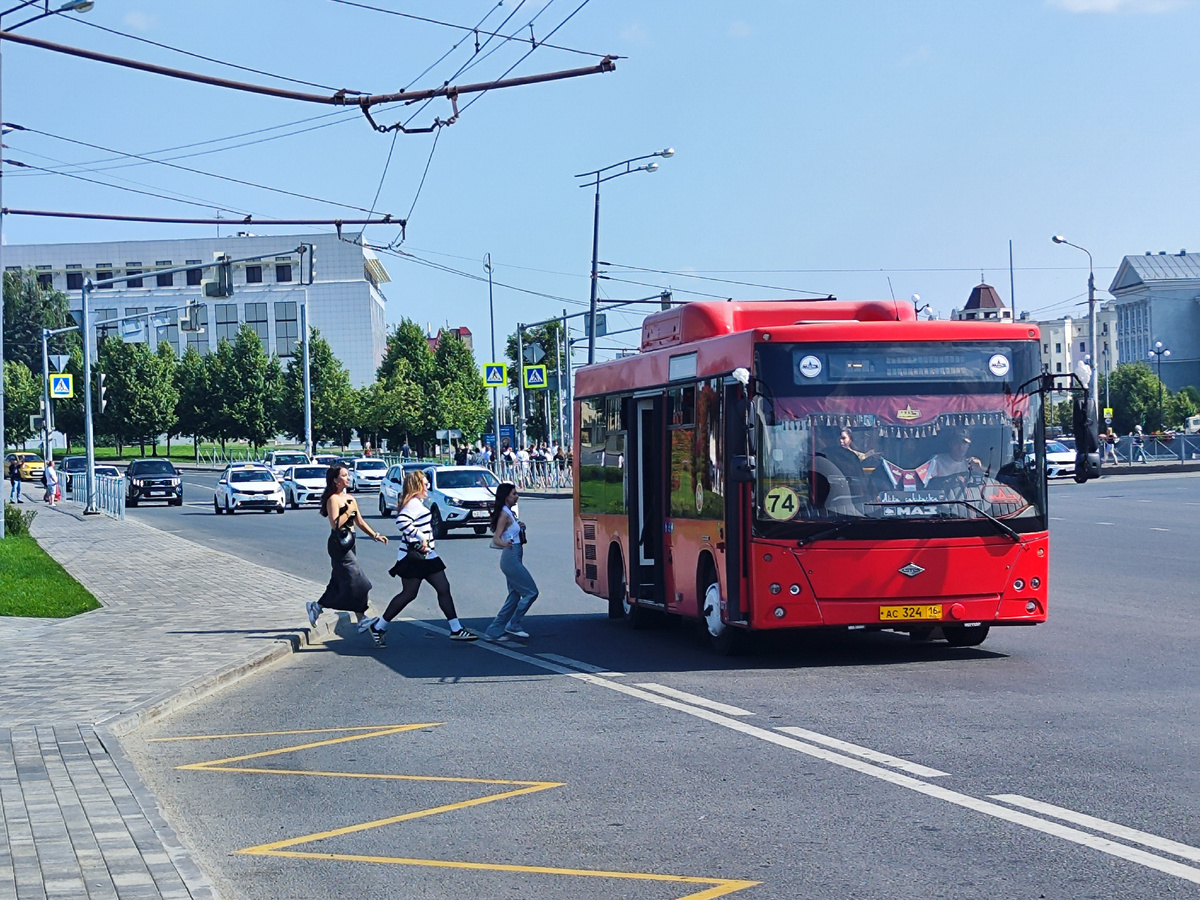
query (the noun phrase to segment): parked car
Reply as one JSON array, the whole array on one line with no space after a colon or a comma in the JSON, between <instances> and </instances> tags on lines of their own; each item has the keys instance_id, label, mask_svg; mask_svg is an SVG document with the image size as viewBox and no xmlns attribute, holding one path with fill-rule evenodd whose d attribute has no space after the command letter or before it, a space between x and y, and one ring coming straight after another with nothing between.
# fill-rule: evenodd
<instances>
[{"instance_id":1,"label":"parked car","mask_svg":"<svg viewBox=\"0 0 1200 900\"><path fill-rule=\"evenodd\" d=\"M117 466L110 465L95 465L94 472L97 477L121 477L121 473Z\"/></svg>"},{"instance_id":2,"label":"parked car","mask_svg":"<svg viewBox=\"0 0 1200 900\"><path fill-rule=\"evenodd\" d=\"M143 500L164 500L170 505L181 506L183 502L183 486L179 471L168 461L164 459L151 458L135 460L129 463L125 471L126 481L126 507L135 507Z\"/></svg>"},{"instance_id":3,"label":"parked car","mask_svg":"<svg viewBox=\"0 0 1200 900\"><path fill-rule=\"evenodd\" d=\"M277 481L282 483L285 470L290 467L300 465L306 465L310 463L310 459L305 453L297 451L289 451L275 450L267 453L263 461L263 465L272 470Z\"/></svg>"},{"instance_id":4,"label":"parked car","mask_svg":"<svg viewBox=\"0 0 1200 900\"><path fill-rule=\"evenodd\" d=\"M284 470L282 485L286 503L294 509L307 504L318 504L325 488L327 467L319 465L295 465Z\"/></svg>"},{"instance_id":5,"label":"parked car","mask_svg":"<svg viewBox=\"0 0 1200 900\"><path fill-rule=\"evenodd\" d=\"M471 527L478 536L487 533L490 514L499 481L489 469L475 466L437 466L427 472L430 482L429 494L426 504L431 510L431 524L435 538L444 537L451 528Z\"/></svg>"},{"instance_id":6,"label":"parked car","mask_svg":"<svg viewBox=\"0 0 1200 900\"><path fill-rule=\"evenodd\" d=\"M59 468L63 483L62 487L64 491L71 491L73 482L73 475L86 471L86 456L70 456L63 459Z\"/></svg>"},{"instance_id":7,"label":"parked car","mask_svg":"<svg viewBox=\"0 0 1200 900\"><path fill-rule=\"evenodd\" d=\"M38 454L30 451L17 451L9 454L5 457L4 476L7 477L8 467L14 458L20 461L20 476L23 481L41 481L45 466L44 462Z\"/></svg>"},{"instance_id":8,"label":"parked car","mask_svg":"<svg viewBox=\"0 0 1200 900\"><path fill-rule=\"evenodd\" d=\"M267 512L274 511L281 514L285 511L284 490L276 481L274 475L266 466L256 465L229 466L221 476L214 493L213 507L216 514L225 513L232 514L244 509L257 509Z\"/></svg>"},{"instance_id":9,"label":"parked car","mask_svg":"<svg viewBox=\"0 0 1200 900\"><path fill-rule=\"evenodd\" d=\"M336 454L318 454L313 456L312 463L328 467L332 465L342 458Z\"/></svg>"},{"instance_id":10,"label":"parked car","mask_svg":"<svg viewBox=\"0 0 1200 900\"><path fill-rule=\"evenodd\" d=\"M347 467L350 478L349 491L354 492L365 490L378 490L388 466L384 461L377 458L364 457L350 460Z\"/></svg>"},{"instance_id":11,"label":"parked car","mask_svg":"<svg viewBox=\"0 0 1200 900\"><path fill-rule=\"evenodd\" d=\"M425 462L407 462L389 467L380 485L379 502L379 514L384 517L389 517L397 513L400 500L403 495L403 484L405 479L410 472L420 470L429 470L437 467L437 464Z\"/></svg>"}]
</instances>

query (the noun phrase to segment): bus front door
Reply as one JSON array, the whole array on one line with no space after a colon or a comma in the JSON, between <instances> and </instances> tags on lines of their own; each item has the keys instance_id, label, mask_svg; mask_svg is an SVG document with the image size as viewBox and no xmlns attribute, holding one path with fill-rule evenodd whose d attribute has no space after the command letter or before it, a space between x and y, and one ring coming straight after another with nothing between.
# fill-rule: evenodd
<instances>
[{"instance_id":1,"label":"bus front door","mask_svg":"<svg viewBox=\"0 0 1200 900\"><path fill-rule=\"evenodd\" d=\"M664 423L664 395L634 397L629 401L633 408L630 418L631 432L628 449L630 486L629 525L631 564L630 592L635 598L662 605L665 600L663 541L664 522L663 495L665 480L663 445Z\"/></svg>"}]
</instances>

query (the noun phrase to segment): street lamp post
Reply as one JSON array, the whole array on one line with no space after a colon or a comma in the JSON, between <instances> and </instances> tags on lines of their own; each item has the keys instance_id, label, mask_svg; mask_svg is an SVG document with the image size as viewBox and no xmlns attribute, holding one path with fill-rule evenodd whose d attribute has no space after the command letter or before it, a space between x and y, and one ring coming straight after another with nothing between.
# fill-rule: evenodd
<instances>
[{"instance_id":1,"label":"street lamp post","mask_svg":"<svg viewBox=\"0 0 1200 900\"><path fill-rule=\"evenodd\" d=\"M2 216L0 216L0 456L4 455L7 445L5 434L3 373L4 369L3 318L3 283L2 279L4 270L2 259L3 240L2 235ZM94 6L93 0L71 0L53 11L48 6L48 0L47 5L42 12L13 26L9 31L46 17L64 12L86 12ZM0 13L0 23L7 14L37 6L35 0L26 0ZM3 165L2 153L3 145L3 130L0 126L0 169ZM5 536L4 516L0 515L0 539ZM2 71L2 59L0 59L0 71ZM0 197L0 206L2 206L2 197Z\"/></svg>"},{"instance_id":2,"label":"street lamp post","mask_svg":"<svg viewBox=\"0 0 1200 900\"><path fill-rule=\"evenodd\" d=\"M591 172L582 173L574 177L595 179L578 186L585 187L592 183L595 189L592 258L590 284L588 359L589 365L595 362L596 317L597 309L599 212L600 206L600 183L638 171L655 172L659 167L657 162L635 167L631 164L656 157L669 158L675 154L672 147L654 153L625 160ZM614 172L609 171L623 166L624 169Z\"/></svg>"},{"instance_id":3,"label":"street lamp post","mask_svg":"<svg viewBox=\"0 0 1200 900\"><path fill-rule=\"evenodd\" d=\"M1097 333L1097 321L1095 299L1094 269L1092 255L1087 249L1068 241L1060 235L1053 235L1052 242L1073 247L1087 254L1089 261L1088 296L1089 330L1089 346L1093 360L1096 360L1095 352ZM1090 366L1088 412L1093 438L1098 446L1099 431L1098 398L1098 368L1094 364Z\"/></svg>"},{"instance_id":4,"label":"street lamp post","mask_svg":"<svg viewBox=\"0 0 1200 900\"><path fill-rule=\"evenodd\" d=\"M1163 345L1162 341L1156 341L1154 345L1149 351L1149 358L1157 358L1158 394L1158 423L1157 430L1160 434L1163 430L1163 385L1161 375L1162 356L1170 356L1171 351Z\"/></svg>"},{"instance_id":5,"label":"street lamp post","mask_svg":"<svg viewBox=\"0 0 1200 900\"><path fill-rule=\"evenodd\" d=\"M493 288L493 269L490 251L484 258L484 267L488 274L489 294L489 310L491 333L491 361L497 361L494 317ZM492 387L493 413L493 426L495 443L493 460L494 464L499 462L500 440L500 419L498 403L498 388ZM521 364L518 359L518 371Z\"/></svg>"}]
</instances>

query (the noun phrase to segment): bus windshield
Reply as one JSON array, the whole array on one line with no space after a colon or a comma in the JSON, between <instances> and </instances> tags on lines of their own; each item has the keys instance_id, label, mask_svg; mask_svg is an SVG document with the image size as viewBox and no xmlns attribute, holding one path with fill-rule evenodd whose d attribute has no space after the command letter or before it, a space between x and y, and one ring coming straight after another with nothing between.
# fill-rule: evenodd
<instances>
[{"instance_id":1,"label":"bus windshield","mask_svg":"<svg viewBox=\"0 0 1200 900\"><path fill-rule=\"evenodd\" d=\"M758 389L753 408L757 441L755 531L759 536L803 539L835 532L847 538L970 536L1004 533L1011 537L1046 528L1042 402L1035 379L1041 365L1034 343L949 343L761 346L757 354ZM1025 449L1029 440L1037 450L1032 456Z\"/></svg>"}]
</instances>

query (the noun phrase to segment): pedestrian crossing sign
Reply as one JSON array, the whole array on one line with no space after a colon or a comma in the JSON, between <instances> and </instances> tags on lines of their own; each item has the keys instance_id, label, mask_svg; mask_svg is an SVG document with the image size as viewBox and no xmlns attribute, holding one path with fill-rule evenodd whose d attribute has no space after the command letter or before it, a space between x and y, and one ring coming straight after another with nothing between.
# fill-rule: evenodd
<instances>
[{"instance_id":1,"label":"pedestrian crossing sign","mask_svg":"<svg viewBox=\"0 0 1200 900\"><path fill-rule=\"evenodd\" d=\"M523 367L525 388L534 390L547 388L547 366L543 364L538 365L527 365Z\"/></svg>"},{"instance_id":2,"label":"pedestrian crossing sign","mask_svg":"<svg viewBox=\"0 0 1200 900\"><path fill-rule=\"evenodd\" d=\"M55 374L50 377L50 397L54 399L62 399L73 398L74 394L73 389L73 376L70 374Z\"/></svg>"},{"instance_id":3,"label":"pedestrian crossing sign","mask_svg":"<svg viewBox=\"0 0 1200 900\"><path fill-rule=\"evenodd\" d=\"M485 387L504 387L507 381L506 364L492 362L484 365L483 370Z\"/></svg>"}]
</instances>

